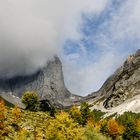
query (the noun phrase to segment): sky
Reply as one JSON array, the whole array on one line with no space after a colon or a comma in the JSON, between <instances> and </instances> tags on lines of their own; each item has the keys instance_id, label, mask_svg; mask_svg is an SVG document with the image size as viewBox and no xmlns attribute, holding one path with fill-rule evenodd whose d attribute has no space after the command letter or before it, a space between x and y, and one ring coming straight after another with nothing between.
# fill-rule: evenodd
<instances>
[{"instance_id":1,"label":"sky","mask_svg":"<svg viewBox=\"0 0 140 140\"><path fill-rule=\"evenodd\" d=\"M90 0L69 0L71 1L61 0L57 1L53 0L1 0L0 3L0 74L0 78L7 78L15 76L32 74L42 67L56 54L59 56L62 61L65 81L67 87L72 93L80 95L86 95L99 89L108 77L121 65L128 55L135 53L136 50L140 48L140 0Z\"/></svg>"}]
</instances>

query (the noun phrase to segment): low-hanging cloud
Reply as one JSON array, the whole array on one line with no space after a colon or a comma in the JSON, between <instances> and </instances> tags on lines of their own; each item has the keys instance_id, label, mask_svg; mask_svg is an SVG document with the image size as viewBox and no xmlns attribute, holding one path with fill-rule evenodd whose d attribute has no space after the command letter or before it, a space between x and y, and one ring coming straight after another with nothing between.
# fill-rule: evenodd
<instances>
[{"instance_id":1,"label":"low-hanging cloud","mask_svg":"<svg viewBox=\"0 0 140 140\"><path fill-rule=\"evenodd\" d=\"M71 37L75 38L79 37L77 30L77 26L80 21L80 16L82 12L91 12L91 11L95 14L99 14L105 7L107 3L107 0L99 0L101 1L95 0L69 0L71 1L61 0L58 1L54 0L11 0L1 0L0 3L0 77L5 78L11 77L16 75L24 75L33 73L45 64L47 60L51 58L55 54L59 54L62 49L61 45L65 38Z\"/></svg>"}]
</instances>

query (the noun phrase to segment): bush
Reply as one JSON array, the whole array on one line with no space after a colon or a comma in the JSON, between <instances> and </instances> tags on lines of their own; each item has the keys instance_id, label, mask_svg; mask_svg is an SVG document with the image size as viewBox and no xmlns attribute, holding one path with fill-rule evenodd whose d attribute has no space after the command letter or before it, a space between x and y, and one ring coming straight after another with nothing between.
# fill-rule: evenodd
<instances>
[{"instance_id":1,"label":"bush","mask_svg":"<svg viewBox=\"0 0 140 140\"><path fill-rule=\"evenodd\" d=\"M36 111L37 109L38 101L38 97L36 93L32 91L33 92L28 91L27 93L26 91L22 97L22 103L24 103L26 107L26 109L32 111Z\"/></svg>"},{"instance_id":2,"label":"bush","mask_svg":"<svg viewBox=\"0 0 140 140\"><path fill-rule=\"evenodd\" d=\"M111 140L111 138L107 137L102 134L97 130L94 128L90 128L92 127L87 126L85 130L84 136L84 140Z\"/></svg>"}]
</instances>

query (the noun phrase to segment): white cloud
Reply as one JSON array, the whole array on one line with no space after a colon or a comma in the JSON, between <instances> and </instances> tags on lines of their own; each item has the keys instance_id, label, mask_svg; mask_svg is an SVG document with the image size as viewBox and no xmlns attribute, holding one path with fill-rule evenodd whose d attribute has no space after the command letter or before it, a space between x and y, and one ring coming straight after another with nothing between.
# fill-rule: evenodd
<instances>
[{"instance_id":1,"label":"white cloud","mask_svg":"<svg viewBox=\"0 0 140 140\"><path fill-rule=\"evenodd\" d=\"M82 12L92 13L98 17L106 8L111 1L112 0L68 0L70 1L62 0L58 1L54 0L1 0L0 3L0 73L1 77L17 75L27 74L31 73L35 71L40 67L42 67L51 56L56 53L58 54L62 53L62 45L65 39L72 39L77 40L83 36L79 32L79 26L81 22L81 16ZM111 18L106 18L106 21L102 24L100 30L93 36L93 40L95 44L100 50L101 54L97 54L99 58L95 61L89 60L87 50L83 44L80 44L80 49L82 54L77 53L67 56L63 56L65 79L67 86L73 93L82 94L86 94L98 89L109 75L121 64L124 59L129 53L134 51L139 48L140 42L140 11L139 13L140 5L140 1L136 0L126 0L118 10L114 10L112 6L112 12L110 10ZM84 64L87 62L87 64L85 65L78 64L77 61L81 58ZM130 46L129 41L135 44ZM126 44L128 40L128 44Z\"/></svg>"},{"instance_id":2,"label":"white cloud","mask_svg":"<svg viewBox=\"0 0 140 140\"><path fill-rule=\"evenodd\" d=\"M0 3L0 67L0 77L9 77L15 75L30 74L37 70L38 68L43 66L46 62L53 54L61 52L61 44L65 38L78 38L79 34L77 30L77 27L80 22L80 16L83 11L90 12L91 10L94 14L98 14L106 7L107 0L68 0L70 1L62 0L57 1L55 0L12 0L1 0Z\"/></svg>"}]
</instances>

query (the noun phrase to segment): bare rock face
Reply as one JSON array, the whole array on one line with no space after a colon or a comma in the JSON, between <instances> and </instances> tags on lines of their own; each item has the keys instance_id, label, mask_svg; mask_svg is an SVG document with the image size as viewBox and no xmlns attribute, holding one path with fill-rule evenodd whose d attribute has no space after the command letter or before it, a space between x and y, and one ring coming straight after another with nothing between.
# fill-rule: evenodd
<instances>
[{"instance_id":1,"label":"bare rock face","mask_svg":"<svg viewBox=\"0 0 140 140\"><path fill-rule=\"evenodd\" d=\"M62 69L62 65L60 60L56 55L52 60L51 59L45 67L34 74L29 76L25 76L15 77L11 79L0 79L0 93L1 97L2 95L11 94L12 96L21 98L24 92L29 91L33 91L37 92L39 99L45 101L45 100L50 102L48 103L56 107L60 108L64 107L69 106L73 103L74 100L80 99L80 97L73 95L69 92L65 86L64 81Z\"/></svg>"},{"instance_id":2,"label":"bare rock face","mask_svg":"<svg viewBox=\"0 0 140 140\"><path fill-rule=\"evenodd\" d=\"M105 108L109 109L109 108L117 106L124 102L126 100L138 94L140 94L140 51L139 49L136 53L136 54L129 56L122 66L118 69L117 70L113 75L109 77L103 85L100 90L95 93L93 93L87 97L85 98L88 100L95 98L95 100L100 97L102 97L103 101L104 101L103 104Z\"/></svg>"}]
</instances>

